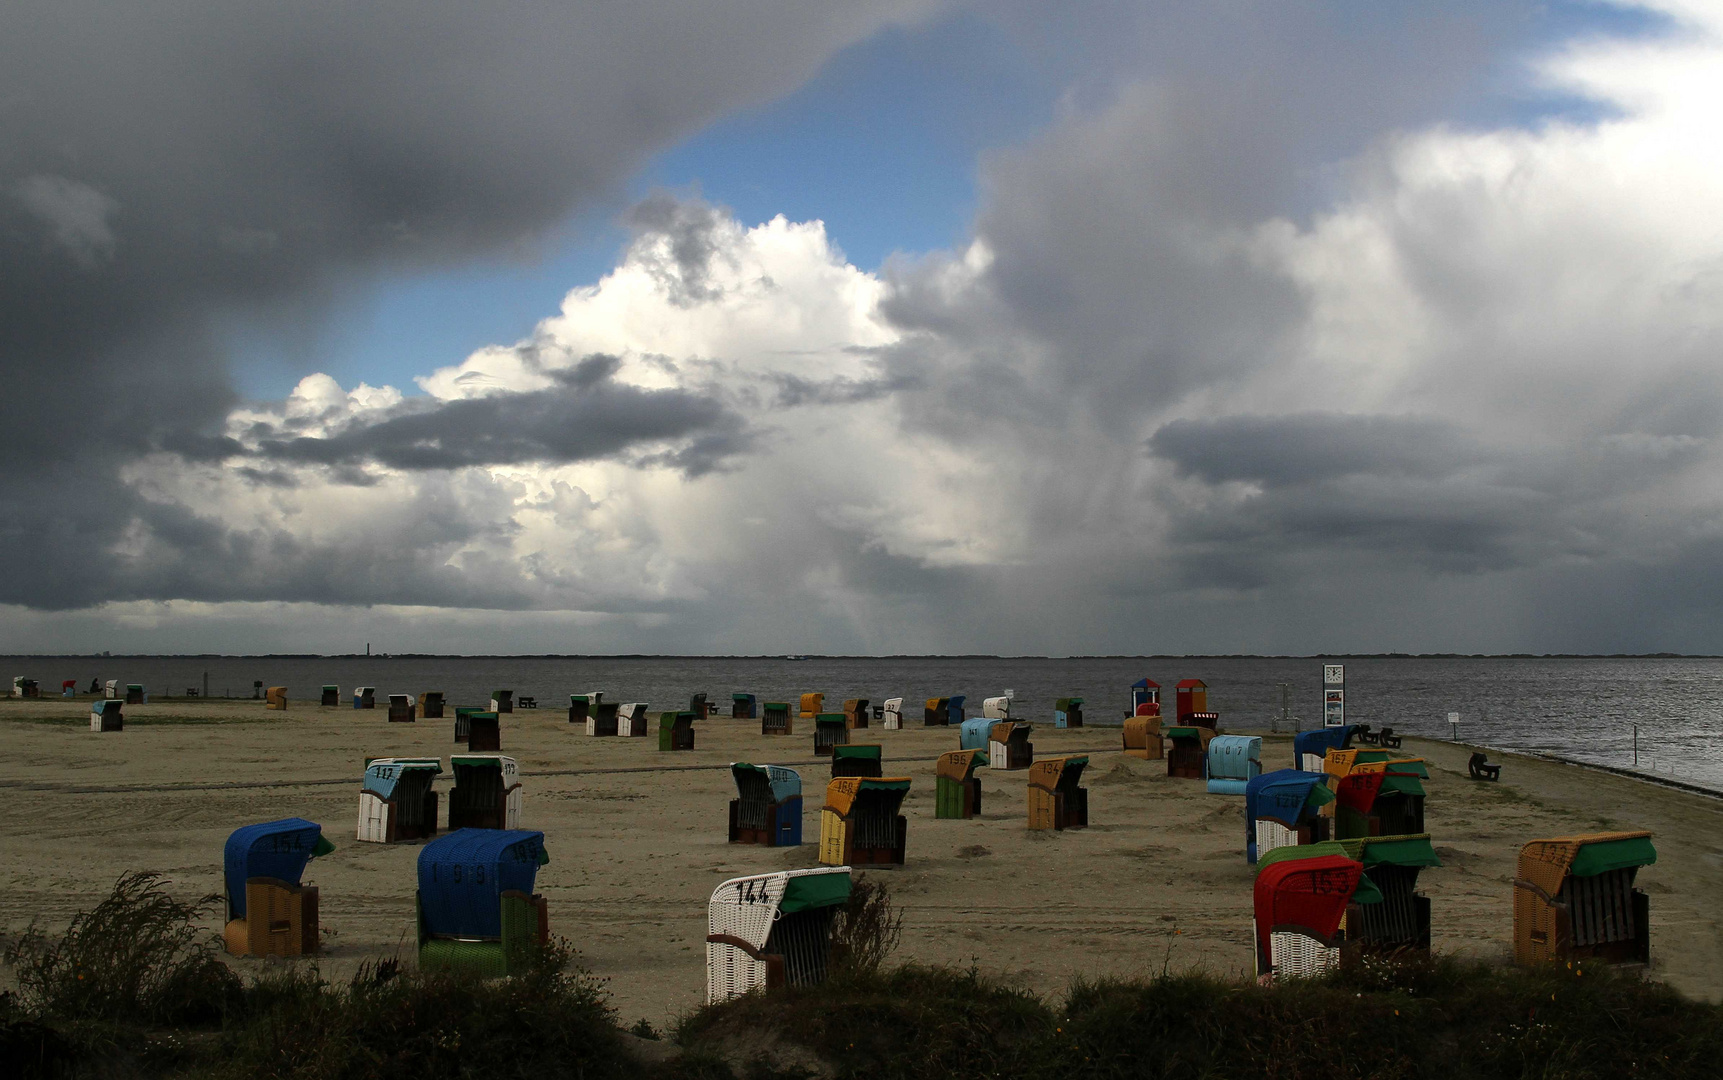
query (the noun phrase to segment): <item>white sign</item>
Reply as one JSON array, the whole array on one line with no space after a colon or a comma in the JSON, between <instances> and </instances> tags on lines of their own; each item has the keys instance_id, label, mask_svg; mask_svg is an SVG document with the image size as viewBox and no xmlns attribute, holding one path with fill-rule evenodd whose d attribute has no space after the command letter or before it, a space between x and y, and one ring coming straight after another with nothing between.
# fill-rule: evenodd
<instances>
[{"instance_id":1,"label":"white sign","mask_svg":"<svg viewBox=\"0 0 1723 1080\"><path fill-rule=\"evenodd\" d=\"M1447 715L1447 719L1450 725L1457 725L1460 720L1460 713L1456 712L1449 712Z\"/></svg>"},{"instance_id":2,"label":"white sign","mask_svg":"<svg viewBox=\"0 0 1723 1080\"><path fill-rule=\"evenodd\" d=\"M1324 685L1329 686L1344 686L1344 665L1324 665Z\"/></svg>"},{"instance_id":3,"label":"white sign","mask_svg":"<svg viewBox=\"0 0 1723 1080\"><path fill-rule=\"evenodd\" d=\"M1324 691L1324 710L1323 714L1325 727L1339 727L1344 726L1344 690L1331 688Z\"/></svg>"}]
</instances>

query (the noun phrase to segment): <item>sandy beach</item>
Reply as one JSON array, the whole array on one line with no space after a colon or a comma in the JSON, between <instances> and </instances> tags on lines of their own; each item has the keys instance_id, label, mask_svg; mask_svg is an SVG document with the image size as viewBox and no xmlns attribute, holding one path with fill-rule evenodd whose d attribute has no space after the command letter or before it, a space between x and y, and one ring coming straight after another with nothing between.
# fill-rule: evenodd
<instances>
[{"instance_id":1,"label":"sandy beach","mask_svg":"<svg viewBox=\"0 0 1723 1080\"><path fill-rule=\"evenodd\" d=\"M287 712L265 712L262 701L162 702L126 707L126 731L91 734L87 700L0 700L0 724L8 749L0 768L0 930L14 934L37 918L52 930L102 898L125 870L161 870L183 894L220 892L222 841L238 825L296 815L319 822L338 850L311 863L305 882L319 886L325 971L339 976L370 956L412 952L416 844L359 844L353 835L365 756L442 756L455 752L451 719L388 724L386 710L327 709L295 700ZM907 866L881 871L906 916L898 958L1009 974L1035 990L1058 991L1076 976L1129 975L1198 966L1225 974L1249 969L1252 868L1243 859L1242 797L1207 795L1200 782L1166 778L1164 764L1122 757L1117 728L1053 729L1049 717L1033 716L1036 756L1089 753L1090 828L1059 833L1026 830L1025 773L982 770L984 814L971 822L934 818L934 757L958 746L956 728L855 731L853 741L883 744L887 775L911 776ZM556 933L569 938L590 970L606 981L625 1024L643 1016L659 1028L702 1002L706 899L716 884L738 874L812 865L828 760L813 756L811 730L785 738L761 737L758 722L714 718L698 724L694 752L659 753L656 739L589 739L556 708L503 716L502 752L517 758L523 775L523 827L544 831L551 861L537 877ZM1532 838L1609 829L1651 829L1660 858L1638 878L1651 900L1653 975L1698 998L1723 1000L1723 940L1716 899L1723 894L1723 801L1558 763L1506 756L1501 784L1474 783L1464 774L1469 747L1407 739L1405 751L1429 761L1427 823L1444 866L1423 873L1421 887L1432 899L1436 950L1504 957L1511 935L1511 879L1519 845ZM790 765L803 774L806 842L799 850L728 845L725 830L731 760ZM1266 768L1290 764L1290 736L1262 735Z\"/></svg>"}]
</instances>

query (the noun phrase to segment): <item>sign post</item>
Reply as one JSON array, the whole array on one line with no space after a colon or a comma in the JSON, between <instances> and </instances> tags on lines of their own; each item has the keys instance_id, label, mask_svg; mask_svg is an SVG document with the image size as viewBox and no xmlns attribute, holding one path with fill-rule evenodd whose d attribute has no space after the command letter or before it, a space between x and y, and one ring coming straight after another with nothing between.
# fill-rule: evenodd
<instances>
[{"instance_id":1,"label":"sign post","mask_svg":"<svg viewBox=\"0 0 1723 1080\"><path fill-rule=\"evenodd\" d=\"M1324 698L1323 721L1325 727L1341 727L1345 725L1344 685L1344 665L1324 665Z\"/></svg>"},{"instance_id":2,"label":"sign post","mask_svg":"<svg viewBox=\"0 0 1723 1080\"><path fill-rule=\"evenodd\" d=\"M1452 741L1458 743L1458 726L1461 715L1457 712L1449 712L1446 717L1450 725L1452 734Z\"/></svg>"}]
</instances>

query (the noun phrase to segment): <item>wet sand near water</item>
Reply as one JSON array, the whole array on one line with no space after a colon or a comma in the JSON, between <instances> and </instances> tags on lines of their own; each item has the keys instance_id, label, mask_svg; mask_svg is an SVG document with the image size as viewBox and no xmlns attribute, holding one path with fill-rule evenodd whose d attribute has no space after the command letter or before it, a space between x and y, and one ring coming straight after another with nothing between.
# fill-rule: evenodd
<instances>
[{"instance_id":1,"label":"wet sand near water","mask_svg":"<svg viewBox=\"0 0 1723 1080\"><path fill-rule=\"evenodd\" d=\"M0 699L0 930L12 935L37 918L53 931L103 898L123 871L161 870L181 895L221 892L222 843L238 825L298 815L320 823L337 852L311 862L304 881L319 886L325 974L342 978L368 957L413 953L417 844L381 845L354 841L363 758L457 753L451 718L390 725L384 709L324 708L297 700L283 713L250 701L162 702L125 707L126 730L100 734L88 731L88 701ZM883 744L887 775L909 775L907 866L876 870L905 912L898 958L1006 974L1038 992L1060 993L1074 977L1139 976L1194 967L1228 975L1249 972L1252 869L1243 858L1242 796L1207 795L1202 782L1167 778L1163 762L1124 758L1115 726L1062 731L1033 715L1036 757L1088 752L1089 829L1059 833L1026 830L1026 773L982 770L983 815L967 822L934 818L934 758L958 745L956 728L924 728L916 716L904 731L856 730L851 741ZM715 717L697 724L694 752L660 753L655 730L647 739L589 738L557 708L504 715L501 744L523 772L523 827L544 831L551 862L537 876L556 933L570 939L591 972L605 979L624 1024L643 1017L659 1028L702 1003L707 897L728 876L815 865L819 810L830 763L812 754L812 730L765 738L757 722ZM1521 843L1533 838L1604 830L1651 829L1660 858L1638 876L1651 901L1653 975L1694 996L1723 1001L1723 801L1557 763L1506 756L1500 785L1467 778L1468 747L1407 738L1404 752L1429 761L1427 824L1444 867L1423 872L1419 887L1432 898L1435 949L1498 958L1510 951L1513 866ZM731 760L796 767L804 779L804 845L792 850L726 843ZM1290 736L1263 736L1265 768L1290 765ZM265 960L233 959L240 970L260 970ZM438 782L445 821L449 779Z\"/></svg>"}]
</instances>

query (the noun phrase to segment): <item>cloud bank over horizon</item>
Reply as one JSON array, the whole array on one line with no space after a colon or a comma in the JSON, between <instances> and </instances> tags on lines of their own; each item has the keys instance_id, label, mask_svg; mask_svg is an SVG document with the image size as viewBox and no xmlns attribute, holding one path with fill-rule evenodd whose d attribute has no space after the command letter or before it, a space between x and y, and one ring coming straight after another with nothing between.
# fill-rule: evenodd
<instances>
[{"instance_id":1,"label":"cloud bank over horizon","mask_svg":"<svg viewBox=\"0 0 1723 1080\"><path fill-rule=\"evenodd\" d=\"M15 494L7 601L14 648L341 651L354 624L392 651L1012 653L1455 651L1722 651L1723 199L1723 10L1668 2L1660 33L1580 36L1528 59L1530 83L1588 108L1530 123L1464 125L1430 118L1429 102L1372 102L1367 117L1323 107L1395 76L1320 26L1281 48L1265 30L1190 29L1252 53L1265 81L1219 96L1176 67L1131 68L1033 138L985 157L972 236L951 249L895 257L874 272L851 265L818 220L748 223L692 194L654 194L627 214L631 242L602 280L574 288L525 340L488 347L403 387L352 385L310 373L284 401L203 401L178 417L186 362L124 355L155 396L115 399L117 435L89 462L62 441L24 477L97 476L89 513L21 530L40 510ZM13 185L9 213L66 276L104 274L127 258L132 197L84 178L42 172ZM1426 64L1433 73L1476 69L1461 33ZM221 241L248 253L281 241L231 229ZM1309 64L1310 50L1351 61L1338 82ZM864 30L823 28L822 49Z\"/></svg>"}]
</instances>

